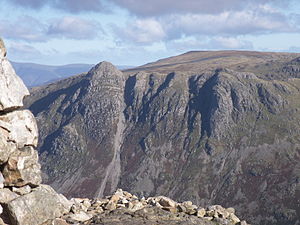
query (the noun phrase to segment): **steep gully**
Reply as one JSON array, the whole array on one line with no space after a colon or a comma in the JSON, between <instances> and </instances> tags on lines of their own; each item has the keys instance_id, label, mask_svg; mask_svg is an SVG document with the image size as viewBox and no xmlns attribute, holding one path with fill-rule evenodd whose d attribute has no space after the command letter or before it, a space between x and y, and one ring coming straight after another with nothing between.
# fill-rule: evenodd
<instances>
[{"instance_id":1,"label":"steep gully","mask_svg":"<svg viewBox=\"0 0 300 225\"><path fill-rule=\"evenodd\" d=\"M125 118L123 112L124 108L124 104L121 104L121 109L119 114L117 126L116 131L116 133L114 137L113 150L113 155L114 153L112 160L107 167L105 174L105 176L100 186L95 195L95 197L99 197L98 198L102 197L106 187L110 184L110 189L112 190L116 190L121 172L121 168L120 153L123 140L123 134L125 126Z\"/></svg>"}]
</instances>

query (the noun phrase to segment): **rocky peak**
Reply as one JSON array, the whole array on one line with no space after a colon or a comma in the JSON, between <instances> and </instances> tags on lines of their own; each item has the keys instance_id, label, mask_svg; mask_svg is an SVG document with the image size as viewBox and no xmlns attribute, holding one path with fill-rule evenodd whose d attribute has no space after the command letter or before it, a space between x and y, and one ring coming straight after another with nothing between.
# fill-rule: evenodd
<instances>
[{"instance_id":1,"label":"rocky peak","mask_svg":"<svg viewBox=\"0 0 300 225\"><path fill-rule=\"evenodd\" d=\"M101 62L95 66L88 72L87 77L91 78L91 82L92 84L96 84L100 82L103 83L114 84L119 85L121 81L122 79L123 81L123 73L117 69L114 65L108 62L104 61L102 62Z\"/></svg>"},{"instance_id":2,"label":"rocky peak","mask_svg":"<svg viewBox=\"0 0 300 225\"><path fill-rule=\"evenodd\" d=\"M102 74L103 75L107 75L111 73L112 72L118 71L118 70L112 63L105 61L103 61L99 63L92 68L89 73L97 73L97 72Z\"/></svg>"}]
</instances>

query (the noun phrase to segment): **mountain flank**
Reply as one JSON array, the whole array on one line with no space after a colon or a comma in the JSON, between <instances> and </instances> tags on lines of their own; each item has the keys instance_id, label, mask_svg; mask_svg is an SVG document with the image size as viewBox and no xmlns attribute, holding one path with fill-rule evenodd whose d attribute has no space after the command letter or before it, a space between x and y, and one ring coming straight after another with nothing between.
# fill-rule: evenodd
<instances>
[{"instance_id":1,"label":"mountain flank","mask_svg":"<svg viewBox=\"0 0 300 225\"><path fill-rule=\"evenodd\" d=\"M44 86L31 89L32 96L26 99L26 106L35 114L40 130L40 142L38 147L45 179L56 190L69 196L101 197L110 194L118 187L129 190L138 196L166 195L178 201L193 199L197 205L207 206L214 204L221 204L225 207L234 207L238 216L245 218L252 224L267 225L293 225L299 223L300 213L300 127L300 78L300 54L227 51L215 52L191 52L121 72L108 62L103 62L95 66L85 75L76 76Z\"/></svg>"}]
</instances>

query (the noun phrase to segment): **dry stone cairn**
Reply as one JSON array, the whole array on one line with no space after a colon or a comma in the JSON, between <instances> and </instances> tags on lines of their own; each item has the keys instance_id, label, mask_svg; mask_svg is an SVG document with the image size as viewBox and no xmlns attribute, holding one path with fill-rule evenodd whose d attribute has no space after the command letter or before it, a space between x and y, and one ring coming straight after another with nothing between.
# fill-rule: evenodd
<instances>
[{"instance_id":1,"label":"dry stone cairn","mask_svg":"<svg viewBox=\"0 0 300 225\"><path fill-rule=\"evenodd\" d=\"M38 154L36 150L38 139L37 125L34 117L30 111L21 109L24 96L29 95L29 92L20 78L16 75L14 70L10 63L6 57L6 50L3 42L0 38L0 205L0 224L23 225L39 225L44 223L51 219L59 217L68 212L71 206L70 202L63 196L58 194L49 186L41 184L41 168L38 159Z\"/></svg>"}]
</instances>

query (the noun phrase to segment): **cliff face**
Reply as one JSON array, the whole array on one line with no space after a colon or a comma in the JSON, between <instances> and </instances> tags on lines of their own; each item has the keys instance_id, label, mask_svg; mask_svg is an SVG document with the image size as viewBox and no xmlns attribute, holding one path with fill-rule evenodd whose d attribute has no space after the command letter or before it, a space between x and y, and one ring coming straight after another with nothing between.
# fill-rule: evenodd
<instances>
[{"instance_id":1,"label":"cliff face","mask_svg":"<svg viewBox=\"0 0 300 225\"><path fill-rule=\"evenodd\" d=\"M37 118L41 140L39 147L43 170L48 182L57 190L69 195L101 196L112 192L118 186L140 195L163 194L180 201L192 199L198 204L203 205L219 203L227 207L234 206L239 216L246 217L252 224L296 224L300 217L300 163L299 114L300 104L299 55L272 53L238 52L192 52L121 73L109 63L104 62L97 65L86 75L77 76L42 87L32 89L32 96L26 100L27 105Z\"/></svg>"}]
</instances>

